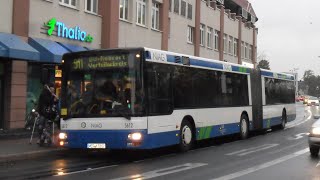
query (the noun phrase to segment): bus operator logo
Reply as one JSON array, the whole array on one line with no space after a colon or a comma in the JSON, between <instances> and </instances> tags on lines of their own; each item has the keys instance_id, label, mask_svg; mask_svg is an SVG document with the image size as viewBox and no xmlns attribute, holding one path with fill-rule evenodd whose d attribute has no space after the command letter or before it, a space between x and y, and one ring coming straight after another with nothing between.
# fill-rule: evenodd
<instances>
[{"instance_id":1,"label":"bus operator logo","mask_svg":"<svg viewBox=\"0 0 320 180\"><path fill-rule=\"evenodd\" d=\"M69 39L82 41L85 42L89 42L89 43L93 42L93 37L85 31L81 30L81 28L77 26L73 28L69 28L62 22L57 21L57 19L56 18L52 18L46 23L44 23L44 26L48 28L47 33L50 36L52 36L54 31L57 29L57 36L60 37Z\"/></svg>"}]
</instances>

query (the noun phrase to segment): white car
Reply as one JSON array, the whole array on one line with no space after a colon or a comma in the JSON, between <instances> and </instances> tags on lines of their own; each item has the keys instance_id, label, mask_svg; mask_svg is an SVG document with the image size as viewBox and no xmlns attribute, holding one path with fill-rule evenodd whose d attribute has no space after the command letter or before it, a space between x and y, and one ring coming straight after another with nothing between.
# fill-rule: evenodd
<instances>
[{"instance_id":1,"label":"white car","mask_svg":"<svg viewBox=\"0 0 320 180\"><path fill-rule=\"evenodd\" d=\"M317 99L310 99L307 101L307 105L310 106L319 106L319 100Z\"/></svg>"},{"instance_id":2,"label":"white car","mask_svg":"<svg viewBox=\"0 0 320 180\"><path fill-rule=\"evenodd\" d=\"M319 153L320 145L320 120L317 120L312 126L311 131L310 129L309 140L309 146L310 152L312 156L317 157Z\"/></svg>"}]
</instances>

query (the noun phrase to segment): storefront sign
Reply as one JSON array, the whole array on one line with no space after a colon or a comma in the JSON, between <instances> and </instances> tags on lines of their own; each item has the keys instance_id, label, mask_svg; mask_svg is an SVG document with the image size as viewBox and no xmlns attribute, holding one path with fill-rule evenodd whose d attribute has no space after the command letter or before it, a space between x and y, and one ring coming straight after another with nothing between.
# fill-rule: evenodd
<instances>
[{"instance_id":1,"label":"storefront sign","mask_svg":"<svg viewBox=\"0 0 320 180\"><path fill-rule=\"evenodd\" d=\"M93 42L93 37L85 31L84 31L79 27L78 26L71 28L66 25L62 22L58 21L57 20L56 18L52 18L46 23L44 23L44 25L47 29L48 27L47 34L50 36L55 35L59 37L64 38L75 40L77 40L85 42L89 42L89 43Z\"/></svg>"}]
</instances>

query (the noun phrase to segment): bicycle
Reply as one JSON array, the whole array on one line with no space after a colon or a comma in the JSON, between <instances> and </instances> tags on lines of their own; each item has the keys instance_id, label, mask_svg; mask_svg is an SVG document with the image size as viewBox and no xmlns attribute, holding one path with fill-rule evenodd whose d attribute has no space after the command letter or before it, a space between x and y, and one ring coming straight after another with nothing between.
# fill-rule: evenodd
<instances>
[{"instance_id":1,"label":"bicycle","mask_svg":"<svg viewBox=\"0 0 320 180\"><path fill-rule=\"evenodd\" d=\"M33 110L32 108L31 112L29 112L26 118L25 125L25 129L30 130L31 130L31 128L34 123L36 118L37 118L38 114L36 111L37 104L36 102L32 100L31 102L33 105Z\"/></svg>"}]
</instances>

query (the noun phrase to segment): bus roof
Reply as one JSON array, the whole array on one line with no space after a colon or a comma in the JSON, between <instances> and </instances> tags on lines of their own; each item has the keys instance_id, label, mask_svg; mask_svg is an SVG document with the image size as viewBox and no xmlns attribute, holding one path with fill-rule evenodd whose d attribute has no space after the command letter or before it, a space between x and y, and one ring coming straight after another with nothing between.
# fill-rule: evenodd
<instances>
[{"instance_id":1,"label":"bus roof","mask_svg":"<svg viewBox=\"0 0 320 180\"><path fill-rule=\"evenodd\" d=\"M187 57L189 58L191 63L190 65L204 68L216 69L224 71L227 71L243 73L249 74L250 72L253 68L238 64L228 62L224 62L219 60L212 59L200 57L184 54L161 50L145 47L130 47L126 48L122 48L104 49L100 49L85 51L75 52L71 53L67 53L63 56L76 55L83 55L94 54L103 53L104 51L121 50L141 50L148 51L151 53L161 53L166 55L166 59L168 63L172 63L177 64L177 62L175 62L175 57ZM264 69L261 69L261 74L264 76L282 79L294 80L294 76L290 74L283 73L279 73ZM151 57L146 57L146 59L152 60L151 59Z\"/></svg>"}]
</instances>

